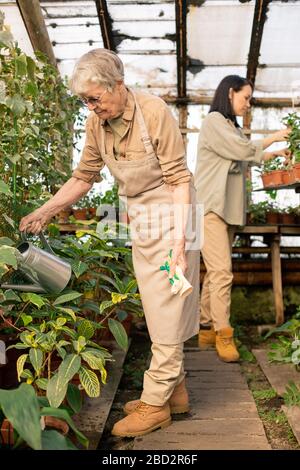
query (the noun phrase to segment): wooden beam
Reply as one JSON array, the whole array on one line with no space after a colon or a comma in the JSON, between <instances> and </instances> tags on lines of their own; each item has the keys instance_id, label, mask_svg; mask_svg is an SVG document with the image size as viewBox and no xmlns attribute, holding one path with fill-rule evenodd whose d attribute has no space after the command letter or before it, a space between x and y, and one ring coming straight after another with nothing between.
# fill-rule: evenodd
<instances>
[{"instance_id":1,"label":"wooden beam","mask_svg":"<svg viewBox=\"0 0 300 470\"><path fill-rule=\"evenodd\" d=\"M257 69L259 61L260 49L264 26L267 16L268 5L273 0L256 0L254 12L250 45L248 57L247 72L247 78L251 80L255 84Z\"/></svg>"},{"instance_id":2,"label":"wooden beam","mask_svg":"<svg viewBox=\"0 0 300 470\"><path fill-rule=\"evenodd\" d=\"M50 39L48 33L43 16L39 0L16 0L18 7L22 17L34 51L39 51L43 53L48 57L51 64L57 67L57 64Z\"/></svg>"},{"instance_id":3,"label":"wooden beam","mask_svg":"<svg viewBox=\"0 0 300 470\"><path fill-rule=\"evenodd\" d=\"M116 51L116 48L112 32L112 20L109 14L106 0L95 0L96 7L100 25L104 47L109 50Z\"/></svg>"},{"instance_id":4,"label":"wooden beam","mask_svg":"<svg viewBox=\"0 0 300 470\"><path fill-rule=\"evenodd\" d=\"M186 0L175 0L176 22L176 40L177 62L177 92L178 98L182 98L186 97L186 80L187 58L187 38L186 19L187 7Z\"/></svg>"},{"instance_id":5,"label":"wooden beam","mask_svg":"<svg viewBox=\"0 0 300 470\"><path fill-rule=\"evenodd\" d=\"M181 98L175 96L165 95L159 95L166 103L173 104L207 105L210 105L212 102L213 96L192 96ZM252 98L253 106L266 108L267 107L274 107L278 108L283 107L293 107L293 103L292 99L288 98L260 98ZM298 104L294 104L295 107L299 107L300 103L296 103Z\"/></svg>"}]
</instances>

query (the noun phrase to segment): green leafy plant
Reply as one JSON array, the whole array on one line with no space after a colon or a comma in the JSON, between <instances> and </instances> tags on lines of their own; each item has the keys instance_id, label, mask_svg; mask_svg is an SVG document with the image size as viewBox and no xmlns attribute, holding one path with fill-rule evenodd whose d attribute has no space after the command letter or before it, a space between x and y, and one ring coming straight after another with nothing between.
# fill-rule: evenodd
<instances>
[{"instance_id":1,"label":"green leafy plant","mask_svg":"<svg viewBox=\"0 0 300 470\"><path fill-rule=\"evenodd\" d=\"M53 301L34 293L21 294L22 299L26 296L26 301L39 306L42 317L37 324L31 311L31 315L21 315L21 319L26 325L18 335L19 342L8 348L28 349L28 353L21 355L17 362L17 371L19 380L25 379L28 384L32 384L37 390L45 390L51 406L58 407L64 399L67 393L68 386L75 374L79 374L79 382L89 397L97 397L100 393L100 382L96 372L100 372L102 383L106 382L105 362L111 357L107 350L92 341L95 331L93 323L86 319L75 315L74 309L68 303L82 295L75 292L71 292L58 297ZM25 368L27 363L29 367Z\"/></svg>"},{"instance_id":2,"label":"green leafy plant","mask_svg":"<svg viewBox=\"0 0 300 470\"><path fill-rule=\"evenodd\" d=\"M300 163L300 116L298 113L294 112L289 114L281 120L286 125L291 128L291 131L287 139L288 145L291 152L294 157L296 163Z\"/></svg>"},{"instance_id":3,"label":"green leafy plant","mask_svg":"<svg viewBox=\"0 0 300 470\"><path fill-rule=\"evenodd\" d=\"M36 60L24 54L5 29L2 16L0 23L0 172L2 176L0 210L3 215L0 222L0 234L10 234L14 238L19 217L40 205L55 192L69 177L71 173L71 167L73 143L79 135L78 131L73 129L73 123L77 120L81 120L80 106L76 98L71 96L60 77L57 69L48 63L46 57L38 52Z\"/></svg>"},{"instance_id":4,"label":"green leafy plant","mask_svg":"<svg viewBox=\"0 0 300 470\"><path fill-rule=\"evenodd\" d=\"M75 450L76 448L72 442L67 437L63 436L56 430L42 429L41 424L44 420L44 416L51 416L64 420L74 432L79 442L86 447L88 447L88 440L76 427L70 415L67 410L54 408L50 407L48 401L43 397L37 397L34 389L31 385L25 384L21 384L16 390L0 390L0 407L3 417L5 417L13 427L15 435L15 441L14 448L23 447L24 443L35 450ZM0 417L0 423L4 421Z\"/></svg>"},{"instance_id":5,"label":"green leafy plant","mask_svg":"<svg viewBox=\"0 0 300 470\"><path fill-rule=\"evenodd\" d=\"M283 395L284 401L287 406L300 406L300 386L297 386L294 381L289 381L287 386L286 387L286 391Z\"/></svg>"}]
</instances>

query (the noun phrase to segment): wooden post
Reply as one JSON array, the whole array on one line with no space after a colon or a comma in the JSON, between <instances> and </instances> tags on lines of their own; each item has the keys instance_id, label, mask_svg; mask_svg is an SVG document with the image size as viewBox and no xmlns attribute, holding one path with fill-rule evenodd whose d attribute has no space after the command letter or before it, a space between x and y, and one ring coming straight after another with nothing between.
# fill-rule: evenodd
<instances>
[{"instance_id":1,"label":"wooden post","mask_svg":"<svg viewBox=\"0 0 300 470\"><path fill-rule=\"evenodd\" d=\"M34 51L39 51L47 55L51 64L57 66L56 60L50 40L43 16L41 6L39 0L17 0L17 4L24 22L26 28Z\"/></svg>"},{"instance_id":2,"label":"wooden post","mask_svg":"<svg viewBox=\"0 0 300 470\"><path fill-rule=\"evenodd\" d=\"M273 287L275 307L276 321L276 326L281 325L284 321L284 311L283 300L282 281L281 264L280 253L280 235L273 235L271 243L271 259L272 269Z\"/></svg>"}]
</instances>

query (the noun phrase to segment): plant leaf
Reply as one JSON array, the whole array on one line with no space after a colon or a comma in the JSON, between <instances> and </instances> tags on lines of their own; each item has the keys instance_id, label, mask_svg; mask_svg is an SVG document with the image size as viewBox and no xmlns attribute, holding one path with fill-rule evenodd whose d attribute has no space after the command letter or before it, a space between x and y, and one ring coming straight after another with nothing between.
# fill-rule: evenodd
<instances>
[{"instance_id":1,"label":"plant leaf","mask_svg":"<svg viewBox=\"0 0 300 470\"><path fill-rule=\"evenodd\" d=\"M91 397L98 397L100 394L100 384L97 375L92 371L83 366L81 366L79 371L79 375L80 381L88 396Z\"/></svg>"},{"instance_id":2,"label":"plant leaf","mask_svg":"<svg viewBox=\"0 0 300 470\"><path fill-rule=\"evenodd\" d=\"M113 292L112 291L111 296L113 304L121 303L123 300L127 299L128 295L129 294L124 294Z\"/></svg>"},{"instance_id":3,"label":"plant leaf","mask_svg":"<svg viewBox=\"0 0 300 470\"><path fill-rule=\"evenodd\" d=\"M3 245L5 246L0 246L0 263L7 264L12 266L15 268L17 268L17 259L15 253L15 248L8 246L7 246Z\"/></svg>"},{"instance_id":4,"label":"plant leaf","mask_svg":"<svg viewBox=\"0 0 300 470\"><path fill-rule=\"evenodd\" d=\"M57 307L57 310L59 310L65 313L70 316L73 320L75 323L76 321L76 316L74 312L71 308L61 307Z\"/></svg>"},{"instance_id":5,"label":"plant leaf","mask_svg":"<svg viewBox=\"0 0 300 470\"><path fill-rule=\"evenodd\" d=\"M24 302L30 301L29 302L38 307L39 310L45 303L44 298L39 295L35 293L23 293L22 292L21 297Z\"/></svg>"},{"instance_id":6,"label":"plant leaf","mask_svg":"<svg viewBox=\"0 0 300 470\"><path fill-rule=\"evenodd\" d=\"M101 314L108 308L114 305L112 301L104 300L106 301L102 301L99 308L100 314Z\"/></svg>"},{"instance_id":7,"label":"plant leaf","mask_svg":"<svg viewBox=\"0 0 300 470\"><path fill-rule=\"evenodd\" d=\"M78 333L80 336L84 336L87 340L93 337L95 330L92 324L89 320L84 320L80 322L78 328Z\"/></svg>"},{"instance_id":8,"label":"plant leaf","mask_svg":"<svg viewBox=\"0 0 300 470\"><path fill-rule=\"evenodd\" d=\"M74 412L75 413L79 413L82 407L82 399L80 391L76 385L69 382L67 392L67 397L68 403Z\"/></svg>"},{"instance_id":9,"label":"plant leaf","mask_svg":"<svg viewBox=\"0 0 300 470\"><path fill-rule=\"evenodd\" d=\"M93 355L92 353L83 351L81 354L82 359L89 365L91 369L97 370L101 370L103 366L103 362L100 358Z\"/></svg>"},{"instance_id":10,"label":"plant leaf","mask_svg":"<svg viewBox=\"0 0 300 470\"><path fill-rule=\"evenodd\" d=\"M19 381L20 383L21 379L21 375L23 372L24 367L26 360L28 356L28 354L24 354L18 357L16 365L17 367L18 382Z\"/></svg>"},{"instance_id":11,"label":"plant leaf","mask_svg":"<svg viewBox=\"0 0 300 470\"><path fill-rule=\"evenodd\" d=\"M31 348L29 352L29 355L30 361L37 375L39 375L42 367L43 361L43 354L41 350L36 348Z\"/></svg>"},{"instance_id":12,"label":"plant leaf","mask_svg":"<svg viewBox=\"0 0 300 470\"><path fill-rule=\"evenodd\" d=\"M47 391L46 395L48 399L51 406L55 408L58 408L62 402L65 397L67 390L67 383L63 383L59 378L58 373L52 377L48 382L47 387Z\"/></svg>"},{"instance_id":13,"label":"plant leaf","mask_svg":"<svg viewBox=\"0 0 300 470\"><path fill-rule=\"evenodd\" d=\"M45 430L41 432L42 440L42 450L78 450L72 442L67 438L55 430Z\"/></svg>"},{"instance_id":14,"label":"plant leaf","mask_svg":"<svg viewBox=\"0 0 300 470\"><path fill-rule=\"evenodd\" d=\"M38 402L33 386L22 383L17 390L0 390L0 405L4 414L9 421L20 436L31 447L36 450L42 450L41 438L40 415L40 411Z\"/></svg>"},{"instance_id":15,"label":"plant leaf","mask_svg":"<svg viewBox=\"0 0 300 470\"><path fill-rule=\"evenodd\" d=\"M5 195L12 196L12 194L9 187L4 181L0 180L0 193L7 194Z\"/></svg>"},{"instance_id":16,"label":"plant leaf","mask_svg":"<svg viewBox=\"0 0 300 470\"><path fill-rule=\"evenodd\" d=\"M72 300L74 300L82 296L84 294L77 292L71 292L71 293L60 295L53 303L54 306L69 302Z\"/></svg>"},{"instance_id":17,"label":"plant leaf","mask_svg":"<svg viewBox=\"0 0 300 470\"><path fill-rule=\"evenodd\" d=\"M126 331L121 323L116 320L109 318L108 321L108 326L111 332L116 340L118 344L122 349L126 351L128 347L128 339Z\"/></svg>"}]
</instances>

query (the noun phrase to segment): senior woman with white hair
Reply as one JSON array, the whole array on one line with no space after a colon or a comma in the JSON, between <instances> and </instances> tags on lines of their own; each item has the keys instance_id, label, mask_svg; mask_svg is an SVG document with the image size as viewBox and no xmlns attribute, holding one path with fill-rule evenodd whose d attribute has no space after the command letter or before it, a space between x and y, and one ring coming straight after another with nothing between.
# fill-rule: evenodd
<instances>
[{"instance_id":1,"label":"senior woman with white hair","mask_svg":"<svg viewBox=\"0 0 300 470\"><path fill-rule=\"evenodd\" d=\"M76 64L71 81L71 88L83 101L91 112L86 121L86 140L80 162L70 178L51 200L21 220L20 230L39 233L49 220L63 208L74 203L90 190L94 182L101 182L100 171L106 164L119 184L119 195L126 197L129 209L135 205L146 208L148 219L146 224L151 233L151 226L157 230L158 214L161 218L160 235L152 237L137 231L132 244L133 262L152 345L152 359L149 369L145 372L143 391L140 399L126 404L123 411L128 415L113 426L112 434L119 436L138 436L169 425L171 421L170 413L183 413L189 410L188 396L185 385L185 376L183 364L183 342L198 332L198 313L199 257L195 247L187 244L186 235L187 216L185 210L179 211L181 216L177 217L165 211L166 206L183 208L192 204L193 210L189 212L195 217L195 192L191 174L186 165L185 152L179 128L168 107L160 98L141 92L136 92L125 86L123 64L114 52L104 49L95 49L82 56ZM194 287L193 292L186 297L172 294L168 277L161 267L171 248L172 254L169 277L174 275L176 266L180 267L188 280ZM137 222L136 211L129 211L130 225Z\"/></svg>"}]
</instances>

